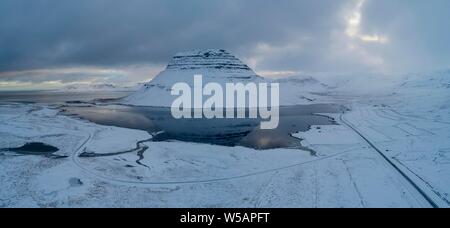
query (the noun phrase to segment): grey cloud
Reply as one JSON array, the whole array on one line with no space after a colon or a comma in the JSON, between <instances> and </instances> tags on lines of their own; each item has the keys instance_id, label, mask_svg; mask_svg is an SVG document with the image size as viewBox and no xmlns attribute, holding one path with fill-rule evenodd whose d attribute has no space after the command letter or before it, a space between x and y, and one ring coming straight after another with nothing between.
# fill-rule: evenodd
<instances>
[{"instance_id":1,"label":"grey cloud","mask_svg":"<svg viewBox=\"0 0 450 228\"><path fill-rule=\"evenodd\" d=\"M220 47L247 54L249 48L259 42L278 44L288 42L292 35L302 34L312 36L327 32L333 25L333 18L342 1L290 1L260 0L244 1L232 0L228 1L208 0L181 1L167 0L150 1L144 0L127 1L111 0L81 0L77 1L63 0L5 0L0 2L0 67L0 71L66 66L89 65L97 66L122 65L142 63L162 63L177 51L196 48Z\"/></svg>"},{"instance_id":2,"label":"grey cloud","mask_svg":"<svg viewBox=\"0 0 450 228\"><path fill-rule=\"evenodd\" d=\"M7 75L3 75L0 77L0 81L5 82L10 82L33 83L39 83L53 81L57 81L61 83L69 83L83 81L94 81L99 80L104 81L108 81L112 80L116 78L125 77L121 74L107 74L97 73L75 72L66 73L62 72L51 72L53 71L47 72L31 71L29 72L20 72L14 73Z\"/></svg>"},{"instance_id":3,"label":"grey cloud","mask_svg":"<svg viewBox=\"0 0 450 228\"><path fill-rule=\"evenodd\" d=\"M384 46L373 48L370 51L377 53L385 58L387 62L391 64L393 69L402 71L427 70L427 71L442 68L450 67L450 27L449 23L450 19L450 1L446 0L431 0L427 1L419 0L373 0L367 2L363 10L362 27L366 33L371 33L386 34L390 40L389 44Z\"/></svg>"},{"instance_id":4,"label":"grey cloud","mask_svg":"<svg viewBox=\"0 0 450 228\"><path fill-rule=\"evenodd\" d=\"M319 1L315 0L226 0L194 0L190 1L168 0L135 0L131 1L111 0L1 0L0 5L0 72L37 69L88 66L117 68L143 64L164 64L177 51L196 48L225 48L245 59L260 58L257 64L258 70L341 71L361 71L372 70L377 67L366 63L363 59L368 56L382 59L393 69L408 71L423 67L446 67L450 61L449 29L447 24L450 20L448 11L450 3L446 0L423 1L419 0L366 0L362 11L361 32L369 34L385 34L391 41L385 45L355 43L357 51L348 51L349 40L345 36L346 21L342 12L356 4L356 0ZM262 51L257 48L263 43L271 48Z\"/></svg>"}]
</instances>

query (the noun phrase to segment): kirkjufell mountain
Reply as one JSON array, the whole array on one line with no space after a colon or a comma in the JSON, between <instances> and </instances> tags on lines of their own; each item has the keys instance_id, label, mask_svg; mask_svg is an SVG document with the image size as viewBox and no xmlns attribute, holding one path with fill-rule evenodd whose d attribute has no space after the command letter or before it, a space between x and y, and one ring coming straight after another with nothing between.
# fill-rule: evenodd
<instances>
[{"instance_id":1,"label":"kirkjufell mountain","mask_svg":"<svg viewBox=\"0 0 450 228\"><path fill-rule=\"evenodd\" d=\"M171 95L171 88L175 83L182 82L189 84L193 89L194 85L194 75L202 74L203 78L203 84L213 82L221 84L225 87L225 83L234 83L241 82L245 84L251 82L258 82L266 80L259 76L249 67L237 58L225 50L219 49L207 49L205 50L197 50L177 53L171 60L164 71L158 74L154 79L147 83L138 91L125 98L124 103L132 105L164 107L170 107L175 97Z\"/></svg>"},{"instance_id":2,"label":"kirkjufell mountain","mask_svg":"<svg viewBox=\"0 0 450 228\"><path fill-rule=\"evenodd\" d=\"M244 84L251 82L265 82L269 83L274 82L280 84L280 105L285 105L308 104L314 101L316 96L310 93L320 91L325 88L321 83L309 77L300 77L296 76L280 80L272 80L259 76L247 65L230 53L222 49L207 49L205 50L197 50L177 53L169 62L165 70L161 72L151 81L143 85L141 89L134 93L123 99L122 103L139 106L170 107L173 101L176 97L171 95L171 88L175 83L182 82L189 84L193 89L194 85L194 75L202 74L203 78L203 85L210 82L220 83L225 89L225 83L236 83L240 82Z\"/></svg>"}]
</instances>

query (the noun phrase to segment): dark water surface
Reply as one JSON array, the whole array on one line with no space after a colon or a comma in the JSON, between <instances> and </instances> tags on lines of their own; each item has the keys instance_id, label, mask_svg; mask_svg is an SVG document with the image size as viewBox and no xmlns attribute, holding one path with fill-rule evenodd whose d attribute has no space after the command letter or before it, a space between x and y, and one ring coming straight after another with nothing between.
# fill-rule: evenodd
<instances>
[{"instance_id":1,"label":"dark water surface","mask_svg":"<svg viewBox=\"0 0 450 228\"><path fill-rule=\"evenodd\" d=\"M58 148L44 143L38 142L29 142L31 143L27 143L22 146L14 148L6 148L2 149L4 151L8 151L26 155L44 155L48 156L60 150Z\"/></svg>"},{"instance_id":2,"label":"dark water surface","mask_svg":"<svg viewBox=\"0 0 450 228\"><path fill-rule=\"evenodd\" d=\"M245 119L173 119L169 108L145 107L130 106L113 104L118 102L118 98L126 96L131 92L65 92L43 91L22 91L20 92L0 92L0 102L14 102L47 104L54 105L62 110L64 115L71 115L103 125L122 127L147 131L154 136L153 141L168 141L173 140L231 146L242 146L259 149L284 148L297 148L310 150L301 146L301 140L292 136L293 133L306 131L313 125L330 125L335 124L334 119L316 113L339 113L345 111L344 107L334 104L299 105L280 108L280 119L279 126L274 130L260 130L260 122L266 120L245 118Z\"/></svg>"},{"instance_id":3,"label":"dark water surface","mask_svg":"<svg viewBox=\"0 0 450 228\"><path fill-rule=\"evenodd\" d=\"M11 102L30 103L53 104L69 103L74 102L74 103L83 102L89 102L97 100L104 100L115 99L127 96L131 92L118 92L114 91L110 92L69 92L47 91L0 91L0 102Z\"/></svg>"},{"instance_id":4,"label":"dark water surface","mask_svg":"<svg viewBox=\"0 0 450 228\"><path fill-rule=\"evenodd\" d=\"M260 125L261 119L252 119L248 118L242 119L177 119L173 118L169 108L142 107L115 105L94 106L86 107L67 106L63 108L64 114L76 116L93 122L98 124L143 130L150 132L154 137L154 141L165 141L174 140L212 144L228 146L242 146L259 149L286 148L303 148L299 139L291 136L291 134L303 131L307 131L312 125L331 125L336 123L332 118L315 113L338 113L344 110L342 106L330 104L317 104L315 105L300 105L280 108L280 120L279 125L276 129L268 130L261 130Z\"/></svg>"}]
</instances>

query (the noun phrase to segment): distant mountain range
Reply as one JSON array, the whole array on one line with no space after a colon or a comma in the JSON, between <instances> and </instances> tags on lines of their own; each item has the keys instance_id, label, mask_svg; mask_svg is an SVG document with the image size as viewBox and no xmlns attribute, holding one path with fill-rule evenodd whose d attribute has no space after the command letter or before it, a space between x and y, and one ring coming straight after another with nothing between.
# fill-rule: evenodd
<instances>
[{"instance_id":1,"label":"distant mountain range","mask_svg":"<svg viewBox=\"0 0 450 228\"><path fill-rule=\"evenodd\" d=\"M400 85L400 88L424 88L445 89L449 89L450 87L450 70L443 70L434 72L430 73L414 74L409 74L405 76L403 81Z\"/></svg>"},{"instance_id":2,"label":"distant mountain range","mask_svg":"<svg viewBox=\"0 0 450 228\"><path fill-rule=\"evenodd\" d=\"M139 90L140 88L143 84L138 84L134 86L120 86L112 84L84 84L79 83L81 84L74 84L68 85L56 91L61 92L98 92L111 91L109 92L118 91L130 91L130 92Z\"/></svg>"}]
</instances>

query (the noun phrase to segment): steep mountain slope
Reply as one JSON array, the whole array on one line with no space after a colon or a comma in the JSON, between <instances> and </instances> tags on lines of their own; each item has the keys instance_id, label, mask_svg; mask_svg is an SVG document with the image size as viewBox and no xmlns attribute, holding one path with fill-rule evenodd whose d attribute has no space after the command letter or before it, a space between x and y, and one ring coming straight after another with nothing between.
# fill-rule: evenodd
<instances>
[{"instance_id":1,"label":"steep mountain slope","mask_svg":"<svg viewBox=\"0 0 450 228\"><path fill-rule=\"evenodd\" d=\"M187 83L192 89L194 86L194 75L203 75L203 85L210 82L219 83L225 90L225 83L241 83L246 84L251 82L258 83L262 82L269 83L280 83L280 105L284 106L289 105L314 103L318 100L316 95L311 94L311 92L321 92L326 90L327 86L310 77L295 77L273 80L258 76L253 70L237 58L225 50L213 49L197 50L179 53L174 56L167 66L165 70L158 74L154 79L147 83L138 91L123 99L123 103L130 105L164 107L170 107L173 101L176 97L171 95L171 90L173 85L179 82ZM204 95L204 100L207 99Z\"/></svg>"},{"instance_id":2,"label":"steep mountain slope","mask_svg":"<svg viewBox=\"0 0 450 228\"><path fill-rule=\"evenodd\" d=\"M241 82L245 84L251 82L259 82L265 80L258 75L238 59L224 50L208 49L206 50L198 50L186 52L182 52L175 55L169 63L166 69L156 76L154 79L147 83L138 91L125 98L122 102L132 105L166 107L170 107L175 97L171 95L171 89L174 84L181 82L187 83L192 89L194 86L194 75L203 75L203 84L211 82L219 83L224 87L225 83L234 83Z\"/></svg>"}]
</instances>

